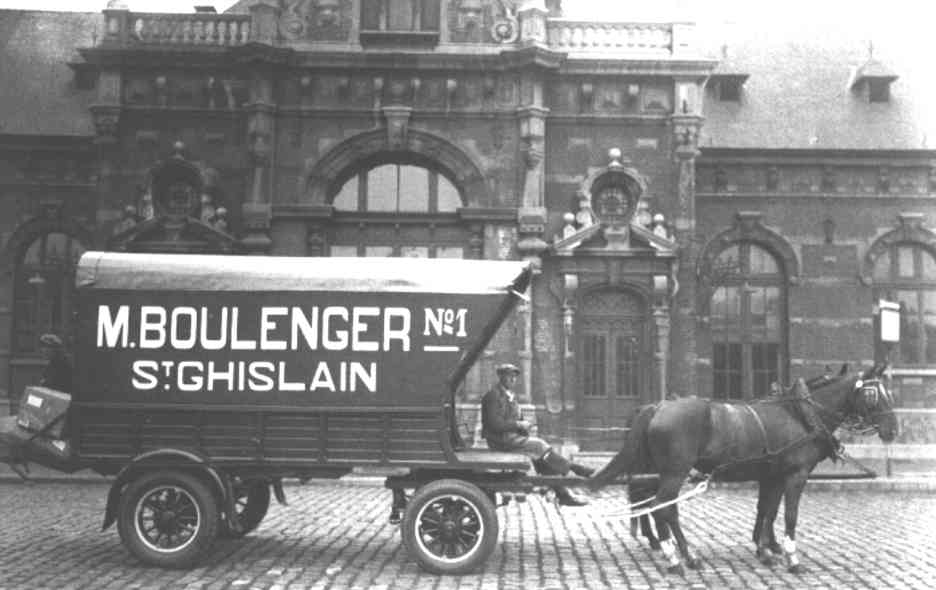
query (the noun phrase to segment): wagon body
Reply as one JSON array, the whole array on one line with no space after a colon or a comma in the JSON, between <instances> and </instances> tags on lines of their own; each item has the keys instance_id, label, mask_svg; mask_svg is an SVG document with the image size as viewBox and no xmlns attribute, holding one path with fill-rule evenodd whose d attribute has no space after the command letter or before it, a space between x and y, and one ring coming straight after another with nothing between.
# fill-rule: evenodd
<instances>
[{"instance_id":1,"label":"wagon body","mask_svg":"<svg viewBox=\"0 0 936 590\"><path fill-rule=\"evenodd\" d=\"M261 468L314 475L316 469L376 465L426 467L459 464L453 413L453 392L529 283L529 265L517 262L407 259L279 258L184 255L154 255L90 252L81 257L77 271L77 329L73 399L70 420L73 447L80 461L106 473L116 472L135 456L169 447L190 450L225 468Z\"/></svg>"},{"instance_id":2,"label":"wagon body","mask_svg":"<svg viewBox=\"0 0 936 590\"><path fill-rule=\"evenodd\" d=\"M461 381L530 285L531 266L524 262L395 259L285 258L87 252L78 263L73 387L63 395L39 387L28 390L30 412L43 415L43 397L69 401L61 441L44 437L52 431L28 432L9 420L0 420L0 458L7 452L66 472L88 468L113 477L105 509L104 530L115 523L125 547L144 563L165 567L193 567L220 535L239 537L254 530L265 516L273 494L284 503L283 478L339 477L362 465L391 468L384 485L392 491L390 522L400 523L404 545L421 566L436 573L463 573L482 565L493 550L498 538L497 494L520 494L568 480L528 474L529 462L525 455L462 448L455 424L454 398Z\"/></svg>"}]
</instances>

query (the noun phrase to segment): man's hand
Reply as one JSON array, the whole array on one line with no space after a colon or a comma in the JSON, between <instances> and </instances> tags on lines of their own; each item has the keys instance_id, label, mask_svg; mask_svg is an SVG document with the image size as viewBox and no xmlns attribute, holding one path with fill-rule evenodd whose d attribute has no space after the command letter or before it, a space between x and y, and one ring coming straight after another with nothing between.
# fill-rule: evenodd
<instances>
[{"instance_id":1,"label":"man's hand","mask_svg":"<svg viewBox=\"0 0 936 590\"><path fill-rule=\"evenodd\" d=\"M517 421L517 425L518 431L522 434L528 434L530 430L531 424L528 420L522 419Z\"/></svg>"}]
</instances>

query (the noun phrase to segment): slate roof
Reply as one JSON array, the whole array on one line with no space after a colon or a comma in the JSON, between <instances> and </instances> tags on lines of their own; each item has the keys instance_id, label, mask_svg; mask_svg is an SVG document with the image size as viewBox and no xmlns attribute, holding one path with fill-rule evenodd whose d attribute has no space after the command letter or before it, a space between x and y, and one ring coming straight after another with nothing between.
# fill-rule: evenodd
<instances>
[{"instance_id":1,"label":"slate roof","mask_svg":"<svg viewBox=\"0 0 936 590\"><path fill-rule=\"evenodd\" d=\"M67 63L71 61L81 61L76 48L91 46L102 28L102 13L54 12L14 10L0 10L0 134L28 135L93 136L94 128L88 108L96 96L96 90L83 90L76 88L74 73Z\"/></svg>"},{"instance_id":2,"label":"slate roof","mask_svg":"<svg viewBox=\"0 0 936 590\"><path fill-rule=\"evenodd\" d=\"M936 87L936 70L928 66L917 36L893 31L874 31L872 40L867 33L848 29L804 23L797 29L755 28L749 24L723 28L720 36L700 29L699 36L713 44L705 53L726 62L714 72L746 73L750 75L743 86L740 102L717 101L712 94L706 93L704 112L706 118L700 137L701 148L895 150L936 148L936 109L932 108L933 92ZM885 103L872 103L851 87L863 65L866 72L897 75L890 88L890 100ZM873 41L873 56L869 50L869 41Z\"/></svg>"}]
</instances>

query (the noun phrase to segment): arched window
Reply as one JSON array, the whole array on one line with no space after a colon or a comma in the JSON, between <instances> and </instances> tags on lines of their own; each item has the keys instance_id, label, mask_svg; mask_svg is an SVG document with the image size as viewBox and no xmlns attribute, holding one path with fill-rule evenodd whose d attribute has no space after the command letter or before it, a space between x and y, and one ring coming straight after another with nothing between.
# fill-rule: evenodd
<instances>
[{"instance_id":1,"label":"arched window","mask_svg":"<svg viewBox=\"0 0 936 590\"><path fill-rule=\"evenodd\" d=\"M41 235L31 243L16 265L14 291L13 349L16 354L29 355L37 352L39 336L47 332L54 332L67 338L71 332L70 324L76 265L85 248L77 239L65 233L52 232Z\"/></svg>"},{"instance_id":2,"label":"arched window","mask_svg":"<svg viewBox=\"0 0 936 590\"><path fill-rule=\"evenodd\" d=\"M785 361L784 325L785 321L785 282L781 268L773 254L753 242L734 242L721 251L712 266L714 290L710 302L710 315L712 342L713 384L713 397L724 399L745 399L767 395L772 382L781 380Z\"/></svg>"},{"instance_id":3,"label":"arched window","mask_svg":"<svg viewBox=\"0 0 936 590\"><path fill-rule=\"evenodd\" d=\"M330 256L395 256L464 258L465 239L464 228L459 227L456 212L463 204L459 190L446 176L431 168L410 163L379 163L361 170L346 180L336 192L332 202L336 212L336 222L329 249Z\"/></svg>"},{"instance_id":4,"label":"arched window","mask_svg":"<svg viewBox=\"0 0 936 590\"><path fill-rule=\"evenodd\" d=\"M434 171L420 166L396 164L383 164L363 171L350 178L340 189L333 202L336 209L348 211L436 213L441 212L453 213L462 205L458 190L448 179Z\"/></svg>"},{"instance_id":5,"label":"arched window","mask_svg":"<svg viewBox=\"0 0 936 590\"><path fill-rule=\"evenodd\" d=\"M936 257L928 250L913 242L899 242L889 246L874 262L873 275L875 297L900 302L900 343L891 353L890 362L901 365L919 365L936 363Z\"/></svg>"}]
</instances>

